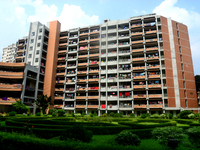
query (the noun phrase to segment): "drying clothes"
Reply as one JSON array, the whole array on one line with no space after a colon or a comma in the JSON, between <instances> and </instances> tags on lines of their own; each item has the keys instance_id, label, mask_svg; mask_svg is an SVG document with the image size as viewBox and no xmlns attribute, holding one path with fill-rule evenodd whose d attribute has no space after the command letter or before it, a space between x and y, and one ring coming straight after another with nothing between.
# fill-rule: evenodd
<instances>
[{"instance_id":1,"label":"drying clothes","mask_svg":"<svg viewBox=\"0 0 200 150\"><path fill-rule=\"evenodd\" d=\"M125 96L130 96L130 92L125 92Z\"/></svg>"},{"instance_id":2,"label":"drying clothes","mask_svg":"<svg viewBox=\"0 0 200 150\"><path fill-rule=\"evenodd\" d=\"M119 92L119 96L122 96L122 92Z\"/></svg>"}]
</instances>

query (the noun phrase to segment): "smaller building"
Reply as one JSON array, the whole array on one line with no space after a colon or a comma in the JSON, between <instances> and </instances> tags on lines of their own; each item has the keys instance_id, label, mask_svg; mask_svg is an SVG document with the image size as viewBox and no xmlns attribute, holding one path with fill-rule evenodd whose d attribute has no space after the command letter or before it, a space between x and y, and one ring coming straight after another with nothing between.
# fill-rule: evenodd
<instances>
[{"instance_id":1,"label":"smaller building","mask_svg":"<svg viewBox=\"0 0 200 150\"><path fill-rule=\"evenodd\" d=\"M36 85L38 81L37 79L38 73L38 69L30 65L23 63L10 63L0 62L0 111L1 113L10 111L13 109L12 104L19 100L23 103L30 107L33 112L35 110L33 104L34 100L37 99L37 90Z\"/></svg>"},{"instance_id":2,"label":"smaller building","mask_svg":"<svg viewBox=\"0 0 200 150\"><path fill-rule=\"evenodd\" d=\"M13 45L10 45L7 47L3 49L2 57L1 61L4 62L11 62L11 63L15 61L15 56L17 48L16 49L16 44L11 44Z\"/></svg>"}]
</instances>

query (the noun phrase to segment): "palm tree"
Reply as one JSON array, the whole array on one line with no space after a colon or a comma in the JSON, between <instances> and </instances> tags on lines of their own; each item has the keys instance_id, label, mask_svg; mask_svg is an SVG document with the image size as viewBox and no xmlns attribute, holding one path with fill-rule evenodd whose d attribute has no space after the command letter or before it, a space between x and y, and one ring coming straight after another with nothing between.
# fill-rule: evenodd
<instances>
[{"instance_id":1,"label":"palm tree","mask_svg":"<svg viewBox=\"0 0 200 150\"><path fill-rule=\"evenodd\" d=\"M41 95L36 99L38 100L35 100L36 105L40 108L41 114L43 115L46 109L49 107L51 100L52 97L50 95L49 97L46 95Z\"/></svg>"}]
</instances>

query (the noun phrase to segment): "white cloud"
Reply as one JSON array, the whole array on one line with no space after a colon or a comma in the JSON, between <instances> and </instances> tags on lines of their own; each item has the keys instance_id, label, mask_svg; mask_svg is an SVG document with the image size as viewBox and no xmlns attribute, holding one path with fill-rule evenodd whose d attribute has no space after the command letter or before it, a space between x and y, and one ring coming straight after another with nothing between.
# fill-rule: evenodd
<instances>
[{"instance_id":1,"label":"white cloud","mask_svg":"<svg viewBox=\"0 0 200 150\"><path fill-rule=\"evenodd\" d=\"M140 12L143 14L147 14L147 12L143 10L143 11Z\"/></svg>"},{"instance_id":2,"label":"white cloud","mask_svg":"<svg viewBox=\"0 0 200 150\"><path fill-rule=\"evenodd\" d=\"M161 4L154 9L153 12L166 17L170 17L174 20L182 23L188 26L190 39L190 43L191 47L193 60L194 66L195 74L200 74L199 66L198 65L199 63L200 53L199 49L200 45L200 36L199 38L200 30L200 25L199 27L200 21L200 14L191 10L187 10L184 8L177 7L173 6L177 3L178 0L164 0Z\"/></svg>"}]
</instances>

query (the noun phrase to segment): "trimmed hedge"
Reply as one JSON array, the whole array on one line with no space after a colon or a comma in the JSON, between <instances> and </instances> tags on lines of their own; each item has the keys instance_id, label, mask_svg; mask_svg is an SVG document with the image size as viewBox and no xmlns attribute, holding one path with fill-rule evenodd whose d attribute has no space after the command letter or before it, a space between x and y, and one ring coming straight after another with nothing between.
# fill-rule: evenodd
<instances>
[{"instance_id":1,"label":"trimmed hedge","mask_svg":"<svg viewBox=\"0 0 200 150\"><path fill-rule=\"evenodd\" d=\"M200 126L200 123L191 123L190 126Z\"/></svg>"},{"instance_id":2,"label":"trimmed hedge","mask_svg":"<svg viewBox=\"0 0 200 150\"><path fill-rule=\"evenodd\" d=\"M136 121L141 122L147 122L160 123L165 123L170 122L170 120L160 119L139 119Z\"/></svg>"},{"instance_id":3,"label":"trimmed hedge","mask_svg":"<svg viewBox=\"0 0 200 150\"><path fill-rule=\"evenodd\" d=\"M159 127L171 126L175 126L177 124L173 122L166 123L154 124L141 124L130 122L119 122L119 124L129 126L133 129L145 129Z\"/></svg>"},{"instance_id":4,"label":"trimmed hedge","mask_svg":"<svg viewBox=\"0 0 200 150\"><path fill-rule=\"evenodd\" d=\"M177 118L176 122L182 124L186 124L191 125L189 124L193 123L193 120L184 120L180 119L182 120L178 119Z\"/></svg>"},{"instance_id":5,"label":"trimmed hedge","mask_svg":"<svg viewBox=\"0 0 200 150\"><path fill-rule=\"evenodd\" d=\"M152 134L151 131L155 128L152 128L148 129L139 129L135 130L133 129L129 130L125 130L121 132L128 131L129 131L133 134L139 135L137 136L141 139L148 139L152 138Z\"/></svg>"}]
</instances>

